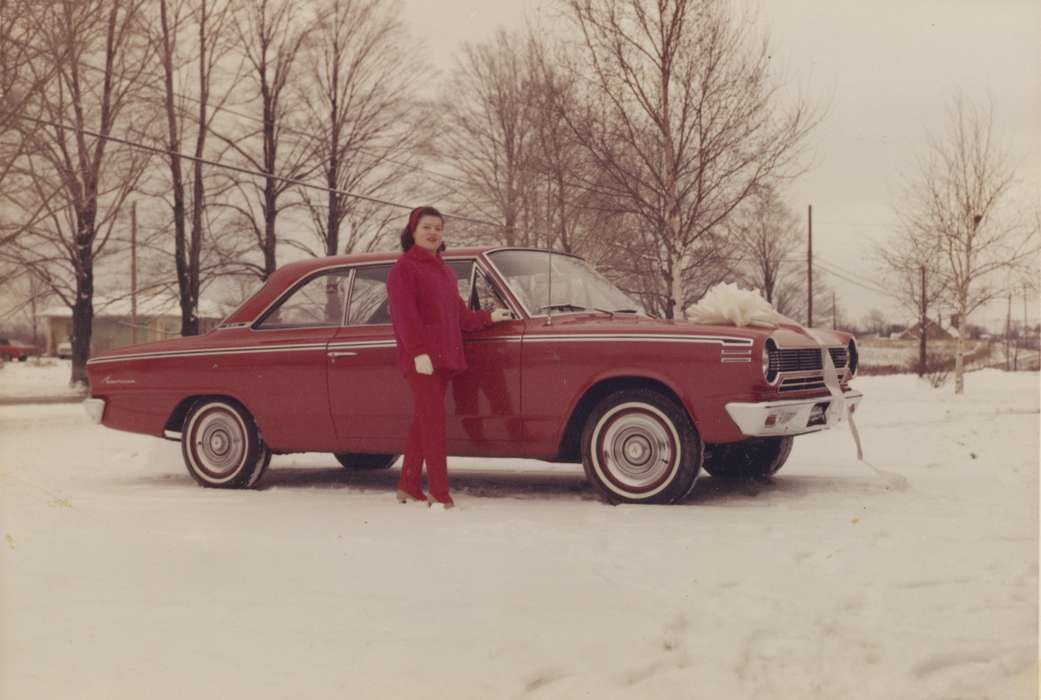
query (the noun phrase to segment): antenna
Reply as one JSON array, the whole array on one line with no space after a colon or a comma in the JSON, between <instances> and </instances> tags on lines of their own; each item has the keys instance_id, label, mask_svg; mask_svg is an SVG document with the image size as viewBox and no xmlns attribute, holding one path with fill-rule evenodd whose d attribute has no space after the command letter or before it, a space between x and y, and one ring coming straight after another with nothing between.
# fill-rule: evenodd
<instances>
[{"instance_id":1,"label":"antenna","mask_svg":"<svg viewBox=\"0 0 1041 700\"><path fill-rule=\"evenodd\" d=\"M552 248L551 244L547 251L548 252L547 259L548 287L547 321L544 325L551 326L552 306Z\"/></svg>"}]
</instances>

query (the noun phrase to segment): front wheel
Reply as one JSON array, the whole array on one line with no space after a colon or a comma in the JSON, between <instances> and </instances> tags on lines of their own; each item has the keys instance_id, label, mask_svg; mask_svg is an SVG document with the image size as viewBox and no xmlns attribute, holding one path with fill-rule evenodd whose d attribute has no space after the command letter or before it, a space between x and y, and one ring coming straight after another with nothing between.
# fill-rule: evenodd
<instances>
[{"instance_id":1,"label":"front wheel","mask_svg":"<svg viewBox=\"0 0 1041 700\"><path fill-rule=\"evenodd\" d=\"M182 437L182 454L189 473L201 486L219 488L251 488L257 483L270 462L271 454L261 438L250 414L236 402L223 399L201 401L192 408L186 417Z\"/></svg>"},{"instance_id":2,"label":"front wheel","mask_svg":"<svg viewBox=\"0 0 1041 700\"><path fill-rule=\"evenodd\" d=\"M352 453L336 453L335 456L344 468L355 470L380 470L390 468L398 458L399 454L374 454Z\"/></svg>"},{"instance_id":3,"label":"front wheel","mask_svg":"<svg viewBox=\"0 0 1041 700\"><path fill-rule=\"evenodd\" d=\"M613 393L602 399L587 419L581 438L583 464L587 476L608 502L645 503L672 503L683 499L693 487L699 473L702 459L702 441L695 427L684 410L673 401L660 393L649 389L625 389Z\"/></svg>"},{"instance_id":4,"label":"front wheel","mask_svg":"<svg viewBox=\"0 0 1041 700\"><path fill-rule=\"evenodd\" d=\"M711 476L728 479L765 479L779 471L790 455L793 446L794 438L790 436L780 437L752 438L733 443L712 445L707 448L703 466Z\"/></svg>"}]
</instances>

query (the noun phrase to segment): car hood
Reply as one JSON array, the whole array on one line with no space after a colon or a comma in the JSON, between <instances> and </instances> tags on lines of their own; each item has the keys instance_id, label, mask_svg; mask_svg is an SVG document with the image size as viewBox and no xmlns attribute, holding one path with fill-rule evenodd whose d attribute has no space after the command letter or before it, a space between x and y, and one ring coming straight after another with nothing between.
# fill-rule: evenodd
<instances>
[{"instance_id":1,"label":"car hood","mask_svg":"<svg viewBox=\"0 0 1041 700\"><path fill-rule=\"evenodd\" d=\"M712 335L764 340L770 336L781 348L819 347L822 343L829 346L845 346L852 336L846 332L821 328L808 328L795 322L772 325L737 326L732 324L706 324L683 319L659 319L629 314L616 314L612 317L602 313L553 315L551 325L577 332L631 333L673 335Z\"/></svg>"}]
</instances>

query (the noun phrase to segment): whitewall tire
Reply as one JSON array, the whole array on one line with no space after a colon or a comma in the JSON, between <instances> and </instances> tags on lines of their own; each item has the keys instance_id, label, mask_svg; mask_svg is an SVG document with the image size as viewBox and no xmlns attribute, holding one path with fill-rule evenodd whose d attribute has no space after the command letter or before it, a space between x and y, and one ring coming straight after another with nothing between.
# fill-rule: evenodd
<instances>
[{"instance_id":1,"label":"whitewall tire","mask_svg":"<svg viewBox=\"0 0 1041 700\"><path fill-rule=\"evenodd\" d=\"M202 486L218 488L250 488L256 485L270 462L271 453L260 437L254 421L247 411L235 402L223 399L202 400L192 407L185 420L181 443L183 459L190 475Z\"/></svg>"},{"instance_id":2,"label":"whitewall tire","mask_svg":"<svg viewBox=\"0 0 1041 700\"><path fill-rule=\"evenodd\" d=\"M611 502L640 503L673 503L685 498L693 487L699 473L702 459L702 444L699 434L684 410L669 398L656 391L648 389L628 389L615 392L602 399L587 419L581 439L583 463L587 477L605 499Z\"/></svg>"}]
</instances>

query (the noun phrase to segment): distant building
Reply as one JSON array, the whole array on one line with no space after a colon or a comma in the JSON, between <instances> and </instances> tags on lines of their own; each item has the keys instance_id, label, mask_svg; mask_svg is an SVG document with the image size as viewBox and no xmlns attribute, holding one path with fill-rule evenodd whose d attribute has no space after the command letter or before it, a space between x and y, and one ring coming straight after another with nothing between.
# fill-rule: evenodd
<instances>
[{"instance_id":1,"label":"distant building","mask_svg":"<svg viewBox=\"0 0 1041 700\"><path fill-rule=\"evenodd\" d=\"M171 295L138 298L136 324L132 323L130 298L111 299L95 294L90 355L133 344L155 341L180 336L181 320L179 301ZM65 305L49 307L39 314L44 321L45 339L43 355L56 355L59 343L70 340L72 328L72 310ZM200 299L199 306L199 332L204 333L215 327L227 314L219 305Z\"/></svg>"},{"instance_id":2,"label":"distant building","mask_svg":"<svg viewBox=\"0 0 1041 700\"><path fill-rule=\"evenodd\" d=\"M926 339L935 340L951 339L956 337L958 332L957 328L945 328L935 321L929 319L926 324ZM919 339L921 335L921 324L920 322L913 325L895 336L897 339L904 340Z\"/></svg>"}]
</instances>

